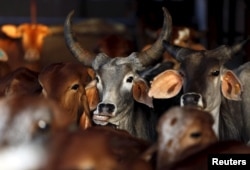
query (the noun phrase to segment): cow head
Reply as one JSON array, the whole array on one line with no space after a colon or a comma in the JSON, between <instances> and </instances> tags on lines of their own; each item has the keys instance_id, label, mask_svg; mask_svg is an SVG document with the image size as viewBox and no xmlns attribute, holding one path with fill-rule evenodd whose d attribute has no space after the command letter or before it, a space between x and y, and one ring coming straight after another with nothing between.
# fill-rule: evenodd
<instances>
[{"instance_id":1,"label":"cow head","mask_svg":"<svg viewBox=\"0 0 250 170\"><path fill-rule=\"evenodd\" d=\"M237 44L230 47L223 45L215 49L209 50L204 50L198 51L172 45L167 42L164 42L164 45L167 51L175 57L181 64L179 70L168 70L158 75L153 82L151 88L148 95L157 98L169 98L177 95L179 91L183 88L183 95L181 96L180 105L182 106L191 105L196 106L209 112L212 113L216 121L214 128L217 128L218 118L222 95L226 98L230 100L240 100L241 97L242 87L241 83L234 73L224 67L225 62L229 60L233 55L241 50L247 41L242 42ZM215 129L217 133L218 130L219 129Z\"/></svg>"},{"instance_id":2,"label":"cow head","mask_svg":"<svg viewBox=\"0 0 250 170\"><path fill-rule=\"evenodd\" d=\"M64 116L64 120L60 119L67 124L76 124L80 125L84 129L91 125L91 119L89 115L89 107L87 101L85 88L86 84L92 80L93 72L91 69L84 67L80 63L66 62L61 63L54 63L44 68L40 73L38 78L40 83L42 87L42 92L43 96L52 100L58 105L66 111Z\"/></svg>"},{"instance_id":3,"label":"cow head","mask_svg":"<svg viewBox=\"0 0 250 170\"><path fill-rule=\"evenodd\" d=\"M242 87L241 83L236 76L232 71L227 69L223 66L225 62L229 60L234 54L240 51L246 42L246 41L230 47L224 45L215 49L204 51L206 50L199 51L178 47L165 42L164 43L165 48L181 63L179 71L173 70L168 70L158 75L153 81L151 90L149 91L149 95L158 98L169 98L175 96L181 89L183 86L183 94L180 101L182 106L187 105L194 105L202 108L206 110L211 112L217 107L221 100L220 94L222 93L225 98L232 100L240 100L241 96Z\"/></svg>"},{"instance_id":4,"label":"cow head","mask_svg":"<svg viewBox=\"0 0 250 170\"><path fill-rule=\"evenodd\" d=\"M0 82L0 96L3 97L7 97L21 95L36 95L40 94L41 90L42 90L40 85L38 81L38 72L36 72L24 67L21 67L17 69L16 70L9 73L4 77L2 79Z\"/></svg>"},{"instance_id":5,"label":"cow head","mask_svg":"<svg viewBox=\"0 0 250 170\"><path fill-rule=\"evenodd\" d=\"M175 107L168 110L160 119L157 126L158 138L158 147L157 152L158 158L158 164L162 164L168 160L169 162L173 161L179 157L181 153L188 148L195 146L204 147L218 140L212 128L214 122L212 116L207 112L199 110L195 108L189 107Z\"/></svg>"},{"instance_id":6,"label":"cow head","mask_svg":"<svg viewBox=\"0 0 250 170\"><path fill-rule=\"evenodd\" d=\"M76 58L85 65L92 66L96 73L96 80L91 84L94 86L86 88L97 94L98 92L99 97L91 97L91 99L95 98L99 98L100 102L97 104L97 108L94 112L93 120L98 124L104 125L111 123L116 125L125 115L119 113L125 113L132 112L134 103L134 99L147 105L152 106L152 101L147 96L147 86L143 80L139 76L137 72L142 70L159 59L164 51L162 44L162 40L168 40L171 34L172 26L172 20L170 15L167 10L163 8L165 20L164 19L163 28L161 34L157 40L152 46L151 48L139 53L133 53L126 57L118 57L113 58L103 53L100 53L96 55L86 49L82 48L73 36L71 28L71 16L73 15L72 11L68 16L65 23L65 37L67 45ZM92 89L96 88L96 90Z\"/></svg>"},{"instance_id":7,"label":"cow head","mask_svg":"<svg viewBox=\"0 0 250 170\"><path fill-rule=\"evenodd\" d=\"M1 27L1 31L5 33L8 36L15 39L21 38L22 40L22 44L24 52L24 59L28 61L35 61L40 60L41 51L43 43L44 37L48 35L49 33L49 29L46 25L40 24L32 24L24 23L18 26L8 24Z\"/></svg>"}]
</instances>

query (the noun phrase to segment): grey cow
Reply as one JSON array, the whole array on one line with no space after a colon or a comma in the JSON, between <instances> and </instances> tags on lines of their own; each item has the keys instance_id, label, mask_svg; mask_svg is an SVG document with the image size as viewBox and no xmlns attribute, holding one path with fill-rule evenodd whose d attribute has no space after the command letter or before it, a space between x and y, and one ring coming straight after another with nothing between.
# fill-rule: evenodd
<instances>
[{"instance_id":1,"label":"grey cow","mask_svg":"<svg viewBox=\"0 0 250 170\"><path fill-rule=\"evenodd\" d=\"M223 45L215 49L198 51L188 49L174 46L165 41L164 46L168 52L170 52L181 64L179 70L168 70L160 74L156 77L151 85L151 88L148 95L157 98L170 98L174 96L182 89L183 93L180 100L180 105L184 106L188 105L192 105L209 112L213 115L215 122L213 128L220 140L227 140L232 139L246 142L250 140L250 113L248 108L250 104L249 97L250 90L249 87L250 63L246 63L235 70L229 70L224 65L232 56L241 51L248 40L242 42L232 46Z\"/></svg>"},{"instance_id":2,"label":"grey cow","mask_svg":"<svg viewBox=\"0 0 250 170\"><path fill-rule=\"evenodd\" d=\"M93 113L93 120L95 124L102 125L104 126L110 124L114 125L117 128L126 130L135 136L143 139L152 140L155 133L155 119L151 109L148 107L152 107L152 99L147 96L148 87L144 80L140 78L139 74L137 72L143 70L160 59L164 51L162 43L163 40L169 40L172 29L172 19L166 8L163 8L164 16L163 28L161 34L152 47L145 51L137 53L135 52L126 57L118 57L112 58L103 53L95 54L88 50L80 46L73 34L71 28L71 18L74 13L70 13L66 19L64 28L66 43L73 56L85 65L93 68L96 74L96 80L86 87L86 91L91 108L96 109ZM148 105L142 112L142 108L146 106L141 103Z\"/></svg>"}]
</instances>

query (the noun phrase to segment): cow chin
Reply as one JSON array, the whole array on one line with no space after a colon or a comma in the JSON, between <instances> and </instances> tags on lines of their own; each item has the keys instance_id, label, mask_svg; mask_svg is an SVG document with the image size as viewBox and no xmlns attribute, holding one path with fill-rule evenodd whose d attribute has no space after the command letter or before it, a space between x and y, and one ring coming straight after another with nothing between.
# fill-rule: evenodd
<instances>
[{"instance_id":1,"label":"cow chin","mask_svg":"<svg viewBox=\"0 0 250 170\"><path fill-rule=\"evenodd\" d=\"M96 115L94 114L93 116L93 120L95 124L104 126L108 124L109 122L108 121L110 118L110 116L105 116L97 114L99 115Z\"/></svg>"}]
</instances>

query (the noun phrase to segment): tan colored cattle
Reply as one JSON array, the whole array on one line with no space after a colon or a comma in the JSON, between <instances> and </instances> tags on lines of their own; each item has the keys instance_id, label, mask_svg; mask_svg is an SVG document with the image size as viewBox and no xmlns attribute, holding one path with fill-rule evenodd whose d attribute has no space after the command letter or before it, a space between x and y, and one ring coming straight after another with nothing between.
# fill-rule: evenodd
<instances>
[{"instance_id":1,"label":"tan colored cattle","mask_svg":"<svg viewBox=\"0 0 250 170\"><path fill-rule=\"evenodd\" d=\"M96 127L91 127L83 131L79 131L64 133L58 133L51 139L51 143L49 148L48 157L48 161L42 169L51 169L55 170L68 169L80 169L109 170L150 170L152 169L151 165L139 158L140 154L144 151L149 147L149 143L143 140L136 138L132 136L127 132L123 130L119 130L108 127L94 126Z\"/></svg>"},{"instance_id":2,"label":"tan colored cattle","mask_svg":"<svg viewBox=\"0 0 250 170\"><path fill-rule=\"evenodd\" d=\"M20 67L20 68L10 72L1 78L0 79L0 97L6 97L22 95L38 95L40 94L42 89L38 81L38 72L36 72L24 67Z\"/></svg>"},{"instance_id":3,"label":"tan colored cattle","mask_svg":"<svg viewBox=\"0 0 250 170\"><path fill-rule=\"evenodd\" d=\"M212 128L213 123L213 119L211 115L207 112L191 107L172 107L162 115L158 122L157 128L158 136L157 143L150 148L148 152L143 156L149 156L147 154L155 150L157 153L157 169L161 169L163 166L170 165L181 157L184 151L190 148L203 148L217 141L217 138Z\"/></svg>"},{"instance_id":4,"label":"tan colored cattle","mask_svg":"<svg viewBox=\"0 0 250 170\"><path fill-rule=\"evenodd\" d=\"M42 70L39 75L39 81L43 89L42 94L47 98L52 100L65 110L68 118L67 120L69 124L73 122L78 125L85 129L91 125L90 115L88 103L86 95L85 88L88 82L92 80L94 76L94 72L90 69L86 67L79 63L67 62L62 63L57 63L51 64Z\"/></svg>"},{"instance_id":5,"label":"tan colored cattle","mask_svg":"<svg viewBox=\"0 0 250 170\"><path fill-rule=\"evenodd\" d=\"M5 38L1 38L0 41L0 48L3 48L9 56L9 63L12 69L13 70L21 66L25 66L36 71L40 69L39 61L41 56L41 51L43 44L44 39L48 34L49 36L50 31L49 27L43 24L27 23L23 23L18 26L11 24L2 25L1 28L1 32L5 34L6 36Z\"/></svg>"}]
</instances>

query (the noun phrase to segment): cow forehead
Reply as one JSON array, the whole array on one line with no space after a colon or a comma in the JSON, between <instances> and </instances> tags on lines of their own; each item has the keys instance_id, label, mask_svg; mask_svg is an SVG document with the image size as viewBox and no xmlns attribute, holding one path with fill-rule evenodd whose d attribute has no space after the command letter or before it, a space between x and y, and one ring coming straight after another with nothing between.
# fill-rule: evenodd
<instances>
[{"instance_id":1,"label":"cow forehead","mask_svg":"<svg viewBox=\"0 0 250 170\"><path fill-rule=\"evenodd\" d=\"M101 66L97 71L97 73L101 76L106 77L106 76L110 77L112 75L116 75L116 78L118 78L118 76L124 76L128 73L130 72L134 72L135 74L135 68L134 70L133 64L132 64L128 62L121 62L119 61L117 62L113 60Z\"/></svg>"},{"instance_id":2,"label":"cow forehead","mask_svg":"<svg viewBox=\"0 0 250 170\"><path fill-rule=\"evenodd\" d=\"M189 71L194 70L196 70L198 68L202 69L203 70L214 68L217 68L221 66L222 65L220 61L220 60L215 57L211 57L206 55L203 54L205 53L199 52L186 56L182 63L181 64L181 68ZM195 69L193 68L197 68ZM199 69L198 71L200 71Z\"/></svg>"}]
</instances>

